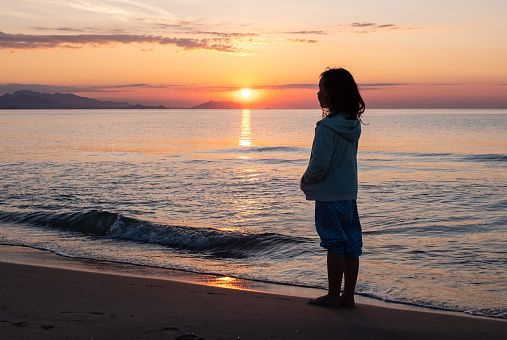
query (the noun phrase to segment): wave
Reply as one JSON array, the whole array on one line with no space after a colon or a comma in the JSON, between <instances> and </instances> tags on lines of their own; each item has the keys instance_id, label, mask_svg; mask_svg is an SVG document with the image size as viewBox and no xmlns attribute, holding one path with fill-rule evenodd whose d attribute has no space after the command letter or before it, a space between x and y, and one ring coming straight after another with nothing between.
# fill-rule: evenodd
<instances>
[{"instance_id":1,"label":"wave","mask_svg":"<svg viewBox=\"0 0 507 340\"><path fill-rule=\"evenodd\" d=\"M501 154L465 154L443 153L414 153L413 156L418 157L439 158L444 161L453 160L457 161L472 162L491 162L500 163L507 162L507 155Z\"/></svg>"},{"instance_id":2,"label":"wave","mask_svg":"<svg viewBox=\"0 0 507 340\"><path fill-rule=\"evenodd\" d=\"M253 147L247 148L242 151L257 153L268 152L299 152L303 150L305 151L308 149L304 148L288 146L281 146L261 147L257 147Z\"/></svg>"},{"instance_id":3,"label":"wave","mask_svg":"<svg viewBox=\"0 0 507 340\"><path fill-rule=\"evenodd\" d=\"M463 158L467 161L480 162L507 162L507 155L501 154L478 154L474 155L468 155Z\"/></svg>"},{"instance_id":4,"label":"wave","mask_svg":"<svg viewBox=\"0 0 507 340\"><path fill-rule=\"evenodd\" d=\"M295 245L312 242L309 239L273 233L252 234L222 230L211 228L196 228L184 226L168 225L137 219L106 211L91 210L83 212L63 213L37 212L0 212L0 221L62 230L81 233L87 235L121 239L167 246L172 248L201 253L211 256L223 258L244 258L257 255L265 255L274 253L298 251Z\"/></svg>"},{"instance_id":5,"label":"wave","mask_svg":"<svg viewBox=\"0 0 507 340\"><path fill-rule=\"evenodd\" d=\"M432 161L442 161L446 162L450 161L467 162L486 162L503 163L507 162L507 155L503 154L468 154L446 153L423 153L401 152L395 152L387 151L389 152L375 151L363 151L362 154L370 156L366 159L369 161L397 161L401 158L412 157L410 158L426 159ZM382 155L387 155L387 158L382 157ZM377 158L373 157L377 156Z\"/></svg>"},{"instance_id":6,"label":"wave","mask_svg":"<svg viewBox=\"0 0 507 340\"><path fill-rule=\"evenodd\" d=\"M216 150L214 150L211 152L226 153L234 153L238 152L245 153L300 153L309 154L310 148L291 146L249 146L247 147L239 147ZM208 154L210 151L206 151Z\"/></svg>"},{"instance_id":7,"label":"wave","mask_svg":"<svg viewBox=\"0 0 507 340\"><path fill-rule=\"evenodd\" d=\"M436 303L428 302L427 303L420 301L411 301L403 299L397 299L393 298L386 294L382 294L371 292L356 292L356 294L370 298L383 301L389 303L415 307L417 308L428 309L439 311L470 314L469 315L493 318L502 319L507 319L507 314L505 309L501 308L490 308L474 310L461 308L456 306L441 306Z\"/></svg>"}]
</instances>

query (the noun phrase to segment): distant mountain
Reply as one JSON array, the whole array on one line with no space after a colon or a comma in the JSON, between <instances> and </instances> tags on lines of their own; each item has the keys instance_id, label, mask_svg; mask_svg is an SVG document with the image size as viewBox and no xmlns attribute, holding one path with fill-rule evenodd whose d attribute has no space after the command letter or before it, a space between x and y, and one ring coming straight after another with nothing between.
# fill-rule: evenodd
<instances>
[{"instance_id":1,"label":"distant mountain","mask_svg":"<svg viewBox=\"0 0 507 340\"><path fill-rule=\"evenodd\" d=\"M43 93L27 90L20 90L11 94L7 93L0 97L0 109L167 109L167 107L161 105L155 106L149 106L138 104L132 105L127 102L104 101L75 95L70 93L65 94L57 93L53 94L47 93ZM242 109L242 105L231 101L210 101L193 107L190 109Z\"/></svg>"},{"instance_id":2,"label":"distant mountain","mask_svg":"<svg viewBox=\"0 0 507 340\"><path fill-rule=\"evenodd\" d=\"M154 106L150 106L142 105L138 103L134 105L130 105L125 109L167 109L169 108L162 105Z\"/></svg>"},{"instance_id":3,"label":"distant mountain","mask_svg":"<svg viewBox=\"0 0 507 340\"><path fill-rule=\"evenodd\" d=\"M85 97L81 97L70 93L66 94L54 93L56 94L42 93L26 90L22 90L0 96L0 109L164 109L164 106L146 106L138 104L134 105L126 102L102 101Z\"/></svg>"},{"instance_id":4,"label":"distant mountain","mask_svg":"<svg viewBox=\"0 0 507 340\"><path fill-rule=\"evenodd\" d=\"M242 109L242 105L240 103L236 103L232 101L213 101L211 100L207 102L193 107L191 108L194 109Z\"/></svg>"}]
</instances>

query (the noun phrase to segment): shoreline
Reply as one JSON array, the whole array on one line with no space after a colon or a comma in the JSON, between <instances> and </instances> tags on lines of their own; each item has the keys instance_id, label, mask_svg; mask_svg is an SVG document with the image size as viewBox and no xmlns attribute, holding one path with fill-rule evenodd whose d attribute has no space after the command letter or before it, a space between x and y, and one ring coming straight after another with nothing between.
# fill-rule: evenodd
<instances>
[{"instance_id":1,"label":"shoreline","mask_svg":"<svg viewBox=\"0 0 507 340\"><path fill-rule=\"evenodd\" d=\"M0 245L1 262L6 262L16 264L29 265L97 273L138 277L164 280L234 289L286 295L300 297L316 294L325 294L326 290L322 289L270 282L266 282L232 277L216 274L209 274L199 273L182 270L139 265L109 261L70 257L56 254L52 251L17 245ZM359 296L359 299L376 300L366 297Z\"/></svg>"},{"instance_id":2,"label":"shoreline","mask_svg":"<svg viewBox=\"0 0 507 340\"><path fill-rule=\"evenodd\" d=\"M4 261L8 256L2 255L0 262L1 281L0 320L0 337L6 339L10 338L65 339L107 339L111 338L134 339L141 338L160 339L306 339L310 338L327 339L345 338L364 339L389 339L400 338L423 339L502 339L507 332L507 321L501 320L429 311L418 311L383 307L360 303L355 309L345 308L333 309L307 305L307 298L183 282L173 280L58 268L49 266L22 264Z\"/></svg>"},{"instance_id":3,"label":"shoreline","mask_svg":"<svg viewBox=\"0 0 507 340\"><path fill-rule=\"evenodd\" d=\"M170 281L229 289L281 295L308 299L326 294L328 290L280 283L258 281L225 276L217 274L208 274L198 273L181 270L122 263L103 260L96 260L70 257L57 254L48 250L33 248L28 246L0 244L0 262L23 265L102 274L123 276ZM442 314L468 318L479 318L491 320L507 320L505 319L472 314L462 312L408 304L394 301L386 301L355 293L356 303L384 308Z\"/></svg>"}]
</instances>

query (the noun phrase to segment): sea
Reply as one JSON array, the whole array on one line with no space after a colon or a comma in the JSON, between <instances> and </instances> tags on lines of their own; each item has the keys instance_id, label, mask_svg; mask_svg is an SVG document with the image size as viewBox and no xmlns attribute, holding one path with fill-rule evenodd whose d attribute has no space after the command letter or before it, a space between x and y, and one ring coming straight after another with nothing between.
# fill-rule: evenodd
<instances>
[{"instance_id":1,"label":"sea","mask_svg":"<svg viewBox=\"0 0 507 340\"><path fill-rule=\"evenodd\" d=\"M208 276L219 280L271 284L289 291L291 287L327 289L326 252L320 247L314 224L314 202L307 201L299 188L299 181L308 163L316 123L321 117L321 110L84 110L0 110L0 245L48 251L62 258L92 261L98 269L106 264L122 264L140 272L153 269ZM362 225L364 246L356 292L360 296L401 305L416 306L503 319L507 319L507 110L371 109L364 113L358 156L359 188L358 207Z\"/></svg>"}]
</instances>

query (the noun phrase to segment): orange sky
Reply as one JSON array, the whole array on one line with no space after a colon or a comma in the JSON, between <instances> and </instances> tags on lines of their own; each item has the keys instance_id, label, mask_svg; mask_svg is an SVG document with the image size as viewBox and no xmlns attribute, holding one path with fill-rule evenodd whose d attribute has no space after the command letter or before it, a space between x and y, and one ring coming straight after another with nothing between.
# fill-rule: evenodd
<instances>
[{"instance_id":1,"label":"orange sky","mask_svg":"<svg viewBox=\"0 0 507 340\"><path fill-rule=\"evenodd\" d=\"M328 66L346 67L354 74L369 108L452 107L507 108L507 22L503 19L507 9L507 2L487 0L481 1L358 1L351 3L340 1L215 1L191 0L187 1L87 0L74 1L58 0L19 0L15 2L0 0L0 94L11 93L19 89L29 89L42 92L69 92L88 97L180 107L194 106L209 100L232 100L250 108L319 108L316 98L318 75ZM245 98L240 95L241 88L252 88L252 96Z\"/></svg>"}]
</instances>

